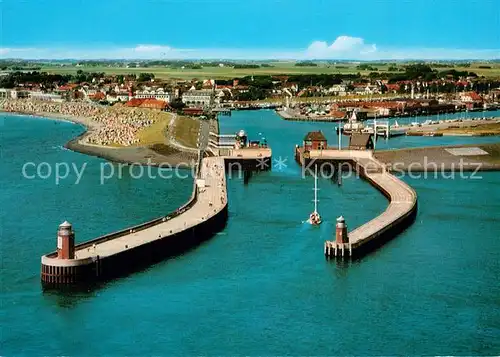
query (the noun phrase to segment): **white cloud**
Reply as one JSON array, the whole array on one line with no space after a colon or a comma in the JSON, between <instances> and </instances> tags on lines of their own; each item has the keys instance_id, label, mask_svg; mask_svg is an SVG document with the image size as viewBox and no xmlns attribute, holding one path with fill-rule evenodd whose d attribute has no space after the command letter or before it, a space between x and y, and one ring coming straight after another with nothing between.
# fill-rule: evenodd
<instances>
[{"instance_id":1,"label":"white cloud","mask_svg":"<svg viewBox=\"0 0 500 357\"><path fill-rule=\"evenodd\" d=\"M435 48L391 48L365 42L362 37L338 36L330 45L325 41L314 41L305 49L271 49L204 48L191 49L183 48L175 48L162 44L140 44L128 47L94 48L29 48L25 47L15 48L0 48L0 58L49 59L126 59L130 60L153 59L240 59L244 60L273 59L281 60L328 59L378 60L389 59L399 60L410 59L489 59L500 58L500 49L457 49Z\"/></svg>"},{"instance_id":2,"label":"white cloud","mask_svg":"<svg viewBox=\"0 0 500 357\"><path fill-rule=\"evenodd\" d=\"M156 45L146 45L142 44L137 46L134 50L137 52L159 53L164 52L168 52L172 50L172 48L168 46Z\"/></svg>"},{"instance_id":3,"label":"white cloud","mask_svg":"<svg viewBox=\"0 0 500 357\"><path fill-rule=\"evenodd\" d=\"M343 59L347 58L352 59L361 59L372 54L378 50L375 44L365 44L364 39L358 37L342 36L338 36L332 44L328 45L327 41L315 41L306 49L306 57L313 59Z\"/></svg>"},{"instance_id":4,"label":"white cloud","mask_svg":"<svg viewBox=\"0 0 500 357\"><path fill-rule=\"evenodd\" d=\"M23 54L22 56L23 53L28 53L32 52L37 49L31 48L0 48L0 57L8 57L5 55L8 55L12 57L17 57L20 53L22 58Z\"/></svg>"}]
</instances>

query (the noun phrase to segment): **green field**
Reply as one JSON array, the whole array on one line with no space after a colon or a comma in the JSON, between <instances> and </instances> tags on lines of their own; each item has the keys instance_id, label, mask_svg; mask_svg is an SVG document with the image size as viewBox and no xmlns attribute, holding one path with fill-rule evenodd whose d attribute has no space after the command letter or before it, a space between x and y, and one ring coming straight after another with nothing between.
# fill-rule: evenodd
<instances>
[{"instance_id":1,"label":"green field","mask_svg":"<svg viewBox=\"0 0 500 357\"><path fill-rule=\"evenodd\" d=\"M267 62L273 67L264 67L253 69L235 69L231 67L205 67L201 69L188 69L161 67L141 67L137 68L111 67L102 66L98 67L90 66L86 67L46 65L40 70L52 73L63 74L75 74L79 69L88 72L104 72L108 74L137 74L145 72L152 73L159 79L225 79L255 75L303 74L354 74L359 72L363 75L368 75L373 70L360 70L356 68L359 63L340 63L336 64L322 63L318 63L318 67L301 67L295 66L295 62L289 62L282 61L278 62ZM500 78L500 63L479 63L473 62L470 67L463 67L456 64L454 68L444 67L432 67L437 70L441 71L452 69L459 71L468 71L477 73L480 76ZM389 66L395 66L402 69L403 63L386 63L382 64L372 63L366 63L376 67L379 73L394 73L388 72ZM491 69L478 68L485 65L491 66Z\"/></svg>"},{"instance_id":2,"label":"green field","mask_svg":"<svg viewBox=\"0 0 500 357\"><path fill-rule=\"evenodd\" d=\"M160 119L159 119L150 126L145 128L138 132L137 136L140 141L138 145L145 146L157 144L161 144L166 142L166 137L168 129L168 125L171 118L171 114L167 113L161 113Z\"/></svg>"},{"instance_id":3,"label":"green field","mask_svg":"<svg viewBox=\"0 0 500 357\"><path fill-rule=\"evenodd\" d=\"M137 136L140 140L137 146L162 147L166 142L166 136L170 134L174 137L176 141L185 146L195 148L197 147L198 131L199 131L200 123L199 119L185 116L177 116L173 129L173 133L168 133L168 125L171 119L172 113L161 113L160 118L155 121L151 126L145 128L138 132Z\"/></svg>"},{"instance_id":4,"label":"green field","mask_svg":"<svg viewBox=\"0 0 500 357\"><path fill-rule=\"evenodd\" d=\"M195 148L197 147L198 138L198 134L200 126L200 119L184 116L178 116L175 123L174 130L173 134L176 140L181 144L188 147Z\"/></svg>"}]
</instances>

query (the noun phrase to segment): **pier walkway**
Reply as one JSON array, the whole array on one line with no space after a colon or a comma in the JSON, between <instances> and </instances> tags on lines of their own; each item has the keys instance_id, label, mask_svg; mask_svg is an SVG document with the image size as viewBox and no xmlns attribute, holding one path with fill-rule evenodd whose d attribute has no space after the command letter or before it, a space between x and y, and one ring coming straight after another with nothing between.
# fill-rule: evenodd
<instances>
[{"instance_id":1,"label":"pier walkway","mask_svg":"<svg viewBox=\"0 0 500 357\"><path fill-rule=\"evenodd\" d=\"M228 213L226 178L226 166L239 163L242 170L249 169L265 170L270 167L259 167L258 163L263 159L270 161L272 151L268 148L245 148L237 150L231 150L225 155L217 151L213 152L216 156L204 157L203 151L199 151L199 156L192 194L187 203L170 214L139 225L105 235L89 241L74 245L74 233L70 224L66 222L59 227L58 236L57 251L41 256L41 279L46 287L93 282L110 279L147 266L173 255L180 254L198 245L220 231L226 224ZM208 139L208 128L201 128L199 142L206 145Z\"/></svg>"},{"instance_id":2,"label":"pier walkway","mask_svg":"<svg viewBox=\"0 0 500 357\"><path fill-rule=\"evenodd\" d=\"M106 257L120 252L125 249L131 249L137 246L149 243L154 240L162 239L170 235L174 235L184 230L191 228L204 221L208 220L222 210L227 203L226 186L226 180L224 170L224 159L219 157L212 157L203 159L198 180L204 180L204 187L194 188L198 190L196 202L186 211L170 219L166 218L164 222L137 232L130 232L130 234L114 239L96 243L91 247L75 250L75 259L83 259L94 256Z\"/></svg>"},{"instance_id":3,"label":"pier walkway","mask_svg":"<svg viewBox=\"0 0 500 357\"><path fill-rule=\"evenodd\" d=\"M370 173L366 175L369 180L388 196L390 203L386 210L380 215L374 219L355 229L349 233L349 241L352 249L356 249L366 242L376 238L394 226L398 222L412 212L416 208L417 198L415 191L410 187L390 173L385 172L383 173Z\"/></svg>"},{"instance_id":4,"label":"pier walkway","mask_svg":"<svg viewBox=\"0 0 500 357\"><path fill-rule=\"evenodd\" d=\"M328 149L324 150L310 150L309 155L309 160L321 160L352 163L356 171L386 196L390 202L386 210L380 215L348 233L348 243L325 241L325 255L330 257L358 255L374 245L379 245L383 237L388 238L389 234L394 234L403 229L412 222L417 210L417 196L415 191L408 185L387 171L384 165L373 157L373 151L339 150Z\"/></svg>"}]
</instances>

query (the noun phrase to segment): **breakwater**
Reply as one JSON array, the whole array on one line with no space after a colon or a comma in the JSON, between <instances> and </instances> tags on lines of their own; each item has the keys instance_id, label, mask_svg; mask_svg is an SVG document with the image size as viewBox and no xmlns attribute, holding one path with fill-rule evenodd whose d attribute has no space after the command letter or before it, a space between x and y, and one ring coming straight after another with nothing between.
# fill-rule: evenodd
<instances>
[{"instance_id":1,"label":"breakwater","mask_svg":"<svg viewBox=\"0 0 500 357\"><path fill-rule=\"evenodd\" d=\"M71 226L66 222L59 228L57 251L41 256L41 279L44 286L49 287L87 283L108 280L148 266L164 259L184 252L200 244L221 230L225 225L228 217L226 179L225 172L226 158L230 164L233 159L244 157L251 162L256 162L256 157L250 154L231 153L235 156L223 157L203 157L200 152L192 196L182 207L167 215L142 224L116 232L73 246L74 234ZM270 159L271 151L267 148L263 154Z\"/></svg>"},{"instance_id":2,"label":"breakwater","mask_svg":"<svg viewBox=\"0 0 500 357\"><path fill-rule=\"evenodd\" d=\"M330 149L322 150L313 150L306 152L300 147L296 147L295 158L303 166L318 164L327 162L333 163L332 167L337 167L340 171L343 163L347 163L363 178L382 193L390 202L386 210L379 216L344 235L337 230L336 240L325 241L324 252L327 257L340 258L361 256L378 247L406 228L414 221L417 210L417 196L415 191L409 186L387 171L384 165L373 157L373 151L339 150ZM346 223L342 218L341 227Z\"/></svg>"},{"instance_id":3,"label":"breakwater","mask_svg":"<svg viewBox=\"0 0 500 357\"><path fill-rule=\"evenodd\" d=\"M491 329L494 316L483 313L497 308L500 242L497 238L500 226L497 214L500 210L500 172L485 172L482 180L404 179L417 191L419 207L416 222L400 236L358 262L333 262L322 259L324 241L333 237L335 218L343 214L352 230L385 211L388 201L365 180L346 179L340 188L325 179L319 179L320 211L325 221L319 228L300 223L311 208L313 178L300 179L301 168L292 161L293 146L300 142L306 131L323 129L324 124L309 129L309 124L281 121L272 111L260 112L237 112L220 120L222 133L233 133L243 127L252 138L261 130L273 147L273 157L288 156L288 169L256 174L247 186L239 179L227 179L229 206L227 226L220 233L193 250L92 290L40 293L40 256L54 250L57 225L66 219L73 224L79 242L164 215L185 203L192 192L192 180L130 180L130 184L116 178L99 188L92 176L85 175L78 186L70 186L73 202L60 209L60 202L69 202L67 191L42 180L19 180L20 164L40 157L50 162L81 160L97 171L101 160L65 150L53 149L50 157L43 148L62 145L81 131L72 124L25 118L6 119L2 144L5 156L2 163L3 235L3 317L8 327L3 329L2 350L4 355L26 354L71 355L77 346L82 355L102 355L110 352L139 355L219 355L244 353L248 355L277 354L285 350L294 355L360 355L367 354L388 355L411 349L411 354L498 354L499 341ZM123 328L124 324L140 326L141 343ZM332 335L356 337L330 344ZM229 340L226 326L238 326ZM96 336L107 336L99 343L88 343ZM442 138L422 138L422 143L436 140L436 146ZM264 326L273 326L274 332L262 334ZM392 141L395 145L412 138L400 137ZM327 137L333 146L335 133L330 130ZM281 131L260 129L275 124ZM384 330L373 331L383 321ZM100 206L106 216L95 214ZM256 329L255 321L266 322ZM384 336L393 336L389 345ZM297 315L306 306L307 313ZM286 215L275 214L285 209Z\"/></svg>"},{"instance_id":4,"label":"breakwater","mask_svg":"<svg viewBox=\"0 0 500 357\"><path fill-rule=\"evenodd\" d=\"M227 215L227 199L225 193L225 179L222 159L206 158L204 163L200 157L198 165L197 177L193 185L193 192L188 202L173 212L148 222L116 232L74 246L74 256L70 259L59 259L56 251L43 256L41 260L42 266L41 276L42 282L49 284L76 284L108 279L137 269L188 249L207 239L224 226ZM207 180L210 184L210 190L198 188L197 180ZM215 195L219 196L219 200L215 200Z\"/></svg>"}]
</instances>

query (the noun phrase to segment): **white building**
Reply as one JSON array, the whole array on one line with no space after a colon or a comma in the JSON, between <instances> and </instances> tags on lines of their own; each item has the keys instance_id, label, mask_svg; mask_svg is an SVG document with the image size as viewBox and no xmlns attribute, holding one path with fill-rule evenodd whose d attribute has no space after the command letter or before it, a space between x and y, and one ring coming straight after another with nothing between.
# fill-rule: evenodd
<instances>
[{"instance_id":1,"label":"white building","mask_svg":"<svg viewBox=\"0 0 500 357\"><path fill-rule=\"evenodd\" d=\"M45 101L62 102L63 100L62 96L59 94L50 93L46 93L39 91L33 91L29 92L29 98L35 100Z\"/></svg>"},{"instance_id":2,"label":"white building","mask_svg":"<svg viewBox=\"0 0 500 357\"><path fill-rule=\"evenodd\" d=\"M215 92L214 102L217 104L219 104L224 101L227 101L233 98L233 95L230 89L229 88L226 88L222 89L216 89Z\"/></svg>"},{"instance_id":3,"label":"white building","mask_svg":"<svg viewBox=\"0 0 500 357\"><path fill-rule=\"evenodd\" d=\"M0 99L12 99L12 90L10 89L0 88Z\"/></svg>"},{"instance_id":4,"label":"white building","mask_svg":"<svg viewBox=\"0 0 500 357\"><path fill-rule=\"evenodd\" d=\"M106 97L106 101L110 102L108 103L113 103L118 102L118 98L117 98L116 94L107 94Z\"/></svg>"},{"instance_id":5,"label":"white building","mask_svg":"<svg viewBox=\"0 0 500 357\"><path fill-rule=\"evenodd\" d=\"M182 94L182 102L186 104L186 105L201 106L203 107L210 106L213 98L213 90L190 90Z\"/></svg>"},{"instance_id":6,"label":"white building","mask_svg":"<svg viewBox=\"0 0 500 357\"><path fill-rule=\"evenodd\" d=\"M354 93L357 94L367 95L372 94L379 94L380 92L380 87L376 85L368 84L365 86L356 86L354 89Z\"/></svg>"},{"instance_id":7,"label":"white building","mask_svg":"<svg viewBox=\"0 0 500 357\"><path fill-rule=\"evenodd\" d=\"M154 89L149 89L147 88L142 91L137 91L134 97L134 98L139 99L152 99L161 100L166 102L170 102L171 100L171 95L162 88Z\"/></svg>"},{"instance_id":8,"label":"white building","mask_svg":"<svg viewBox=\"0 0 500 357\"><path fill-rule=\"evenodd\" d=\"M9 89L1 88L0 91L0 99L21 99L30 98L30 91L25 90L13 89Z\"/></svg>"},{"instance_id":9,"label":"white building","mask_svg":"<svg viewBox=\"0 0 500 357\"><path fill-rule=\"evenodd\" d=\"M380 92L380 86L371 84L368 84L365 89L366 94L379 94Z\"/></svg>"},{"instance_id":10,"label":"white building","mask_svg":"<svg viewBox=\"0 0 500 357\"><path fill-rule=\"evenodd\" d=\"M340 96L345 96L347 93L347 86L343 84L336 84L334 85L328 89L328 93L333 95Z\"/></svg>"},{"instance_id":11,"label":"white building","mask_svg":"<svg viewBox=\"0 0 500 357\"><path fill-rule=\"evenodd\" d=\"M381 107L377 107L376 110L377 115L382 116L389 116L393 114L394 112L395 111L391 108Z\"/></svg>"},{"instance_id":12,"label":"white building","mask_svg":"<svg viewBox=\"0 0 500 357\"><path fill-rule=\"evenodd\" d=\"M82 88L78 90L83 93L85 98L88 98L90 96L94 96L97 92L97 90L88 86L85 86Z\"/></svg>"},{"instance_id":13,"label":"white building","mask_svg":"<svg viewBox=\"0 0 500 357\"><path fill-rule=\"evenodd\" d=\"M482 101L482 98L475 92L467 92L465 93L461 93L460 95L460 99L462 102L469 103Z\"/></svg>"},{"instance_id":14,"label":"white building","mask_svg":"<svg viewBox=\"0 0 500 357\"><path fill-rule=\"evenodd\" d=\"M119 101L125 102L130 100L130 97L128 92L118 92L116 96Z\"/></svg>"}]
</instances>

